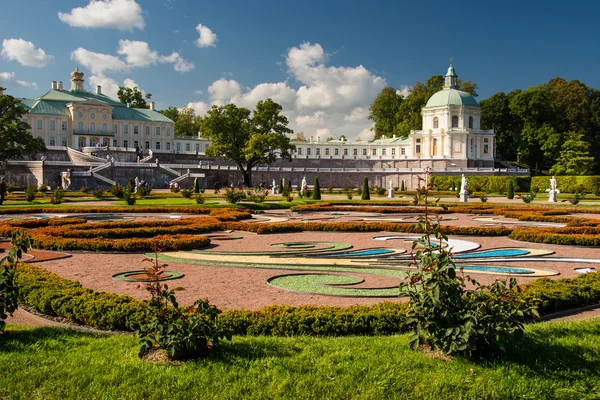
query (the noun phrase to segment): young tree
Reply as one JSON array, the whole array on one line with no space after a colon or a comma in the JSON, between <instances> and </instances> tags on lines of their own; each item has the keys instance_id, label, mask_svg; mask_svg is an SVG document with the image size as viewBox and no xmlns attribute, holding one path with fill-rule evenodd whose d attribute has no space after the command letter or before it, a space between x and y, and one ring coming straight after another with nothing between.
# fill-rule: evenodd
<instances>
[{"instance_id":1,"label":"young tree","mask_svg":"<svg viewBox=\"0 0 600 400\"><path fill-rule=\"evenodd\" d=\"M286 134L293 133L287 126L288 122L287 118L281 114L282 107L270 99L258 102L252 116L250 110L231 104L223 106L213 106L204 117L200 118L200 130L203 137L211 140L212 144L206 149L206 154L210 156L222 156L229 160L234 161L242 173L245 186L251 187L252 168L259 164L271 164L278 158L291 160L291 150L296 149Z\"/></svg>"},{"instance_id":2,"label":"young tree","mask_svg":"<svg viewBox=\"0 0 600 400\"><path fill-rule=\"evenodd\" d=\"M19 100L10 95L0 94L0 161L21 158L24 156L35 157L37 153L45 151L46 147L42 138L32 136L28 129L31 127L26 123L22 121L22 117L27 114L27 110L21 105ZM0 93L6 90L0 86Z\"/></svg>"},{"instance_id":3,"label":"young tree","mask_svg":"<svg viewBox=\"0 0 600 400\"><path fill-rule=\"evenodd\" d=\"M362 200L370 200L370 193L369 188L368 177L365 176L363 183L361 197Z\"/></svg>"},{"instance_id":4,"label":"young tree","mask_svg":"<svg viewBox=\"0 0 600 400\"><path fill-rule=\"evenodd\" d=\"M554 175L589 175L592 173L594 165L594 158L590 153L590 144L583 139L583 135L575 132L569 132L567 135L567 139L562 146L556 164L550 169L550 173Z\"/></svg>"},{"instance_id":5,"label":"young tree","mask_svg":"<svg viewBox=\"0 0 600 400\"><path fill-rule=\"evenodd\" d=\"M514 197L514 183L512 179L509 179L507 183L507 199L513 199Z\"/></svg>"},{"instance_id":6,"label":"young tree","mask_svg":"<svg viewBox=\"0 0 600 400\"><path fill-rule=\"evenodd\" d=\"M131 88L120 86L117 94L119 101L125 104L132 108L150 108L146 101L151 99L152 95L149 93L144 96L137 86L133 88Z\"/></svg>"},{"instance_id":7,"label":"young tree","mask_svg":"<svg viewBox=\"0 0 600 400\"><path fill-rule=\"evenodd\" d=\"M313 200L321 200L321 196L320 189L319 181L318 177L315 177L313 190L312 197Z\"/></svg>"}]
</instances>

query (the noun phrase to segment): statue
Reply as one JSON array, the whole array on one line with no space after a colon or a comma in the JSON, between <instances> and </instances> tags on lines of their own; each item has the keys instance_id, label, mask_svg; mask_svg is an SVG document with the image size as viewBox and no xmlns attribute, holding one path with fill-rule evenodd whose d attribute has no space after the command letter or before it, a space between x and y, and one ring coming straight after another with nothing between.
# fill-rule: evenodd
<instances>
[{"instance_id":1,"label":"statue","mask_svg":"<svg viewBox=\"0 0 600 400\"><path fill-rule=\"evenodd\" d=\"M556 191L557 189L557 182L554 176L552 176L551 180L550 178L551 189L552 191Z\"/></svg>"},{"instance_id":2,"label":"statue","mask_svg":"<svg viewBox=\"0 0 600 400\"><path fill-rule=\"evenodd\" d=\"M307 187L307 182L305 177L303 177L301 185L301 193L303 197L306 193Z\"/></svg>"},{"instance_id":3,"label":"statue","mask_svg":"<svg viewBox=\"0 0 600 400\"><path fill-rule=\"evenodd\" d=\"M272 187L273 193L275 193L276 187L277 187L275 179L273 179L272 183Z\"/></svg>"},{"instance_id":4,"label":"statue","mask_svg":"<svg viewBox=\"0 0 600 400\"><path fill-rule=\"evenodd\" d=\"M135 177L134 183L135 181L135 187L134 192L137 193L139 185L139 181L138 177Z\"/></svg>"},{"instance_id":5,"label":"statue","mask_svg":"<svg viewBox=\"0 0 600 400\"><path fill-rule=\"evenodd\" d=\"M468 178L466 178L464 174L462 174L461 181L461 186L459 195L460 197L460 202L467 202L468 200L468 193L467 188Z\"/></svg>"},{"instance_id":6,"label":"statue","mask_svg":"<svg viewBox=\"0 0 600 400\"><path fill-rule=\"evenodd\" d=\"M394 194L393 183L391 179L389 181L388 198L393 198L394 196Z\"/></svg>"},{"instance_id":7,"label":"statue","mask_svg":"<svg viewBox=\"0 0 600 400\"><path fill-rule=\"evenodd\" d=\"M548 201L551 202L555 202L557 201L556 198L557 193L561 193L560 192L557 188L557 182L554 176L552 176L552 178L550 180L550 184L549 197Z\"/></svg>"},{"instance_id":8,"label":"statue","mask_svg":"<svg viewBox=\"0 0 600 400\"><path fill-rule=\"evenodd\" d=\"M141 162L140 161L140 157L138 155L137 157L137 163Z\"/></svg>"}]
</instances>

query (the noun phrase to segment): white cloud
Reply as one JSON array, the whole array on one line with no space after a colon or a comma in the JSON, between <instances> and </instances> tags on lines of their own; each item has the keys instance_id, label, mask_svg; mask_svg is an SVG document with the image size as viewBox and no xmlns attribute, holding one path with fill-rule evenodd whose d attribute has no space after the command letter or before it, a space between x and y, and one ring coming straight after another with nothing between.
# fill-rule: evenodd
<instances>
[{"instance_id":1,"label":"white cloud","mask_svg":"<svg viewBox=\"0 0 600 400\"><path fill-rule=\"evenodd\" d=\"M374 139L375 131L370 128L364 128L360 133L358 137L363 141L367 141L372 140Z\"/></svg>"},{"instance_id":2,"label":"white cloud","mask_svg":"<svg viewBox=\"0 0 600 400\"><path fill-rule=\"evenodd\" d=\"M38 86L36 82L28 82L20 80L17 80L16 82L19 86L26 87L32 87L36 89L38 88Z\"/></svg>"},{"instance_id":3,"label":"white cloud","mask_svg":"<svg viewBox=\"0 0 600 400\"><path fill-rule=\"evenodd\" d=\"M189 102L186 106L186 108L190 108L194 109L196 115L199 116L204 116L206 113L211 107L211 105L207 103L200 101L198 102Z\"/></svg>"},{"instance_id":4,"label":"white cloud","mask_svg":"<svg viewBox=\"0 0 600 400\"><path fill-rule=\"evenodd\" d=\"M125 79L121 85L113 79L102 75L93 75L88 78L88 83L93 91L95 91L97 85L101 86L103 94L112 98L116 99L118 98L117 94L120 86L129 87L131 88L139 86L135 81L129 78ZM143 90L142 93L146 93Z\"/></svg>"},{"instance_id":5,"label":"white cloud","mask_svg":"<svg viewBox=\"0 0 600 400\"><path fill-rule=\"evenodd\" d=\"M296 124L300 127L312 126L319 125L323 124L326 113L323 111L318 111L311 115L298 115L295 120L296 120Z\"/></svg>"},{"instance_id":6,"label":"white cloud","mask_svg":"<svg viewBox=\"0 0 600 400\"><path fill-rule=\"evenodd\" d=\"M233 80L226 80L225 78L221 78L213 83L208 87L208 92L210 93L211 99L214 103L222 104L231 102L231 99L237 96L238 98L241 94L241 86L237 81Z\"/></svg>"},{"instance_id":7,"label":"white cloud","mask_svg":"<svg viewBox=\"0 0 600 400\"><path fill-rule=\"evenodd\" d=\"M199 37L196 41L197 46L202 47L215 47L217 40L217 34L213 33L211 29L199 23L196 27L197 32L199 33Z\"/></svg>"},{"instance_id":8,"label":"white cloud","mask_svg":"<svg viewBox=\"0 0 600 400\"><path fill-rule=\"evenodd\" d=\"M289 110L293 107L296 96L296 91L283 82L279 82L277 83L262 83L255 86L255 87L243 94L239 94L231 99L231 102L241 106L253 109L259 101L269 98L278 103L285 109Z\"/></svg>"},{"instance_id":9,"label":"white cloud","mask_svg":"<svg viewBox=\"0 0 600 400\"><path fill-rule=\"evenodd\" d=\"M13 72L0 72L0 80L4 81L8 81L12 80L15 76L15 73Z\"/></svg>"},{"instance_id":10,"label":"white cloud","mask_svg":"<svg viewBox=\"0 0 600 400\"><path fill-rule=\"evenodd\" d=\"M330 129L326 128L320 128L316 130L315 133L319 138L323 140L328 138L332 136Z\"/></svg>"},{"instance_id":11,"label":"white cloud","mask_svg":"<svg viewBox=\"0 0 600 400\"><path fill-rule=\"evenodd\" d=\"M405 98L410 94L412 90L412 86L402 85L401 84L401 88L398 90L396 90L396 93L403 96Z\"/></svg>"},{"instance_id":12,"label":"white cloud","mask_svg":"<svg viewBox=\"0 0 600 400\"><path fill-rule=\"evenodd\" d=\"M117 57L112 55L93 52L80 47L79 48L71 52L71 59L86 67L94 74L102 74L108 71L126 71L130 68L127 64Z\"/></svg>"},{"instance_id":13,"label":"white cloud","mask_svg":"<svg viewBox=\"0 0 600 400\"><path fill-rule=\"evenodd\" d=\"M192 93L200 95L204 93L202 90L196 90Z\"/></svg>"},{"instance_id":14,"label":"white cloud","mask_svg":"<svg viewBox=\"0 0 600 400\"><path fill-rule=\"evenodd\" d=\"M115 28L121 30L126 30L136 28L143 29L145 24L140 5L134 0L90 0L90 3L84 7L73 8L70 13L65 13L59 12L58 16L60 20L72 27L99 28Z\"/></svg>"},{"instance_id":15,"label":"white cloud","mask_svg":"<svg viewBox=\"0 0 600 400\"><path fill-rule=\"evenodd\" d=\"M46 54L44 50L40 48L36 49L35 45L31 42L21 39L3 39L1 55L6 59L16 61L25 66L42 68L51 63L54 57Z\"/></svg>"},{"instance_id":16,"label":"white cloud","mask_svg":"<svg viewBox=\"0 0 600 400\"><path fill-rule=\"evenodd\" d=\"M126 40L119 40L119 47L117 53L125 56L126 63L134 67L146 67L153 64L156 64L160 58L157 51L152 51L147 42Z\"/></svg>"},{"instance_id":17,"label":"white cloud","mask_svg":"<svg viewBox=\"0 0 600 400\"><path fill-rule=\"evenodd\" d=\"M345 115L344 118L345 121L355 122L356 121L366 120L368 117L369 113L369 109L367 108L362 107L358 107L353 109L349 115Z\"/></svg>"},{"instance_id":18,"label":"white cloud","mask_svg":"<svg viewBox=\"0 0 600 400\"><path fill-rule=\"evenodd\" d=\"M178 72L187 72L192 71L195 67L193 63L184 59L180 57L178 53L172 53L177 55L178 56L174 64L174 70Z\"/></svg>"}]
</instances>

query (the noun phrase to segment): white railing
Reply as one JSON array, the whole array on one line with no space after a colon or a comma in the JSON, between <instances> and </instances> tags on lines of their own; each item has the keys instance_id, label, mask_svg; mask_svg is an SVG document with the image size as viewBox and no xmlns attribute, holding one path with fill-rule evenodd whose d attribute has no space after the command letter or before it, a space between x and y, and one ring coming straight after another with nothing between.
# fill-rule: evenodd
<instances>
[{"instance_id":1,"label":"white railing","mask_svg":"<svg viewBox=\"0 0 600 400\"><path fill-rule=\"evenodd\" d=\"M150 160L153 156L153 152L152 150L148 150L149 155L145 157L141 159L140 158L140 163L145 163Z\"/></svg>"},{"instance_id":2,"label":"white railing","mask_svg":"<svg viewBox=\"0 0 600 400\"><path fill-rule=\"evenodd\" d=\"M178 177L182 176L182 174L171 168L165 165L159 164L159 168L164 170ZM189 169L188 170L189 172Z\"/></svg>"}]
</instances>

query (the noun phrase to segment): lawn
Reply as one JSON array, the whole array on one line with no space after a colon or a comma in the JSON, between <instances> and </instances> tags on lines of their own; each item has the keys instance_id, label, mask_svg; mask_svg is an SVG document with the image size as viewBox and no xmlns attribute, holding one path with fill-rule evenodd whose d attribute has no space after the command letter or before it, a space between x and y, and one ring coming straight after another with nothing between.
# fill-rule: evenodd
<instances>
[{"instance_id":1,"label":"lawn","mask_svg":"<svg viewBox=\"0 0 600 400\"><path fill-rule=\"evenodd\" d=\"M8 335L0 340L0 398L14 399L127 399L252 398L263 399L314 398L407 399L494 399L498 398L557 399L600 399L600 318L591 320L565 323L553 322L528 326L524 337L518 341L503 360L475 362L462 359L446 360L431 357L408 349L408 336L327 338L305 337L274 338L270 337L234 337L233 342L223 344L219 353L207 359L176 365L154 364L142 361L137 356L138 347L135 338L128 336L103 336L52 328L8 327Z\"/></svg>"}]
</instances>

